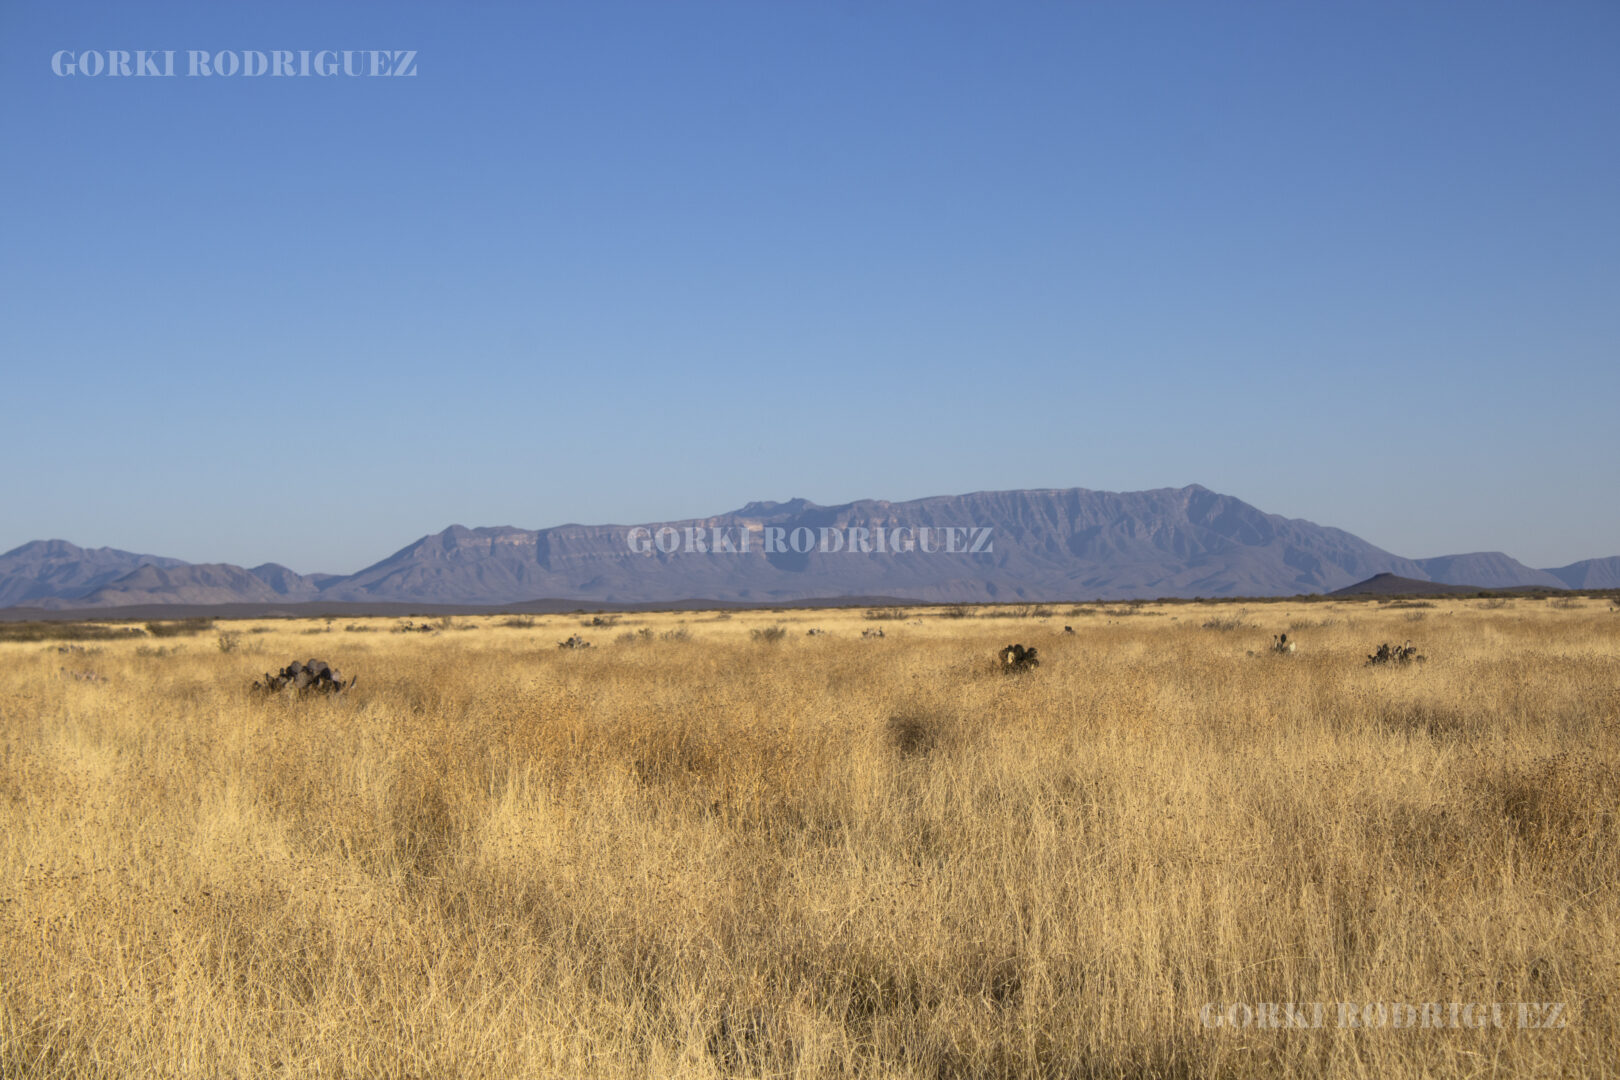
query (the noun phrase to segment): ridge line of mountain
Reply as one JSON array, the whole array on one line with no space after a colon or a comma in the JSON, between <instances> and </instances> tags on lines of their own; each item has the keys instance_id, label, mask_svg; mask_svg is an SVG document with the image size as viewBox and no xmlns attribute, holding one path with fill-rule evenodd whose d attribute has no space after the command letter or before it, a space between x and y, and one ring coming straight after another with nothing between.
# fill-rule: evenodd
<instances>
[{"instance_id":1,"label":"ridge line of mountain","mask_svg":"<svg viewBox=\"0 0 1620 1080\"><path fill-rule=\"evenodd\" d=\"M1414 581L1479 588L1620 589L1620 557L1584 560L1559 568L1533 569L1501 552L1476 552L1413 560L1385 551L1344 530L1274 515L1197 484L1135 492L1104 492L1081 488L985 491L896 502L868 499L824 507L804 498L754 502L720 515L638 525L559 525L533 531L512 526L451 527L420 538L352 575L300 574L272 561L249 568L224 563L198 563L104 547L83 549L62 540L33 541L0 555L0 608L130 608L134 606L322 603L502 606L525 602L637 604L703 601L765 606L878 595L908 602L1013 602L1292 595L1334 592L1383 572ZM856 538L946 528L989 528L987 550L856 551ZM703 542L727 534L742 541L743 551L667 551L646 541L662 530ZM764 550L772 532L824 541L821 548ZM849 538L850 550L826 549L829 532Z\"/></svg>"}]
</instances>

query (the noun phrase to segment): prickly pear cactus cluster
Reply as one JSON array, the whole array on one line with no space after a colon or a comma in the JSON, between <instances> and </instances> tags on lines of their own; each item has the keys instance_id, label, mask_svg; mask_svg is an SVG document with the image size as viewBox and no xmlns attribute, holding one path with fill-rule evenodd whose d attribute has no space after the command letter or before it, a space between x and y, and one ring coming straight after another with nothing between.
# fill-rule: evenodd
<instances>
[{"instance_id":1,"label":"prickly pear cactus cluster","mask_svg":"<svg viewBox=\"0 0 1620 1080\"><path fill-rule=\"evenodd\" d=\"M1002 649L998 654L1003 670L1008 672L1029 670L1039 665L1037 657L1037 649L1033 647L1026 648L1021 644L1012 644Z\"/></svg>"},{"instance_id":2,"label":"prickly pear cactus cluster","mask_svg":"<svg viewBox=\"0 0 1620 1080\"><path fill-rule=\"evenodd\" d=\"M1408 640L1403 645L1381 644L1375 653L1368 655L1367 666L1390 665L1405 665L1424 662L1426 657L1419 654L1417 648Z\"/></svg>"},{"instance_id":3,"label":"prickly pear cactus cluster","mask_svg":"<svg viewBox=\"0 0 1620 1080\"><path fill-rule=\"evenodd\" d=\"M303 664L295 660L276 674L265 673L262 681L255 681L252 686L253 690L265 693L274 693L290 688L303 693L315 693L332 694L342 692L352 687L357 680L352 678L345 683L340 672L321 660L311 659Z\"/></svg>"}]
</instances>

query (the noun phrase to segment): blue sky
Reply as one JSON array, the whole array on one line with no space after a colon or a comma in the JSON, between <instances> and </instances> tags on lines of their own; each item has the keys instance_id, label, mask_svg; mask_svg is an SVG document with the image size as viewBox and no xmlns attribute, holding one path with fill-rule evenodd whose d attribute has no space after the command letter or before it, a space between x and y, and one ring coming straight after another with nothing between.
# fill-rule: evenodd
<instances>
[{"instance_id":1,"label":"blue sky","mask_svg":"<svg viewBox=\"0 0 1620 1080\"><path fill-rule=\"evenodd\" d=\"M0 4L0 391L10 467L0 473L0 551L45 536L200 560L348 573L444 525L633 522L719 513L754 499L890 499L1018 487L1148 488L1200 483L1278 513L1342 527L1406 556L1500 549L1539 567L1620 551L1620 6L1611 3L1277 4L1015 2L273 3L66 3ZM187 50L415 49L415 78L185 78ZM176 78L58 77L50 68L56 50L176 49Z\"/></svg>"}]
</instances>

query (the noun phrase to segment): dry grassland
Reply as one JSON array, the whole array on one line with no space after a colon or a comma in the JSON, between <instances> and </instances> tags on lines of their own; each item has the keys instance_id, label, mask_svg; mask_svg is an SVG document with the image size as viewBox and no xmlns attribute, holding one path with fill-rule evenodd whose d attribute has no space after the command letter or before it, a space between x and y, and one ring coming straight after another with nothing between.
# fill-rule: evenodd
<instances>
[{"instance_id":1,"label":"dry grassland","mask_svg":"<svg viewBox=\"0 0 1620 1080\"><path fill-rule=\"evenodd\" d=\"M39 642L0 643L0 1073L7 1077L808 1077L1599 1076L1620 1074L1620 615L1596 599L1565 606L1527 599L1400 608L1378 602L1058 609L1048 618L948 618L923 607L896 621L825 612L629 615L610 628L552 615L523 627L479 617L432 634L392 634L393 620L243 621L190 637L87 643L82 653ZM1518 1027L1340 1028L1333 1003L1563 1003L1559 1027ZM253 698L246 688L261 673L316 656L360 680L335 699ZM1322 1028L1205 1026L1204 1004L1330 1003ZM1412 638L1430 659L1409 669L1363 667L1378 642ZM993 668L994 651L1015 640L1040 647L1039 670L1007 677ZM1263 651L1285 629L1299 644L1292 657ZM557 649L574 632L594 648Z\"/></svg>"}]
</instances>

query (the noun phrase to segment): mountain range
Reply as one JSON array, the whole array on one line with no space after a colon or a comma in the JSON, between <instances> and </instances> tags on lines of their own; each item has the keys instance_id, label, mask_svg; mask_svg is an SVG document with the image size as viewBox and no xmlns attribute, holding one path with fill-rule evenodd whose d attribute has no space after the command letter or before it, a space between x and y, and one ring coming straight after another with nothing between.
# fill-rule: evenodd
<instances>
[{"instance_id":1,"label":"mountain range","mask_svg":"<svg viewBox=\"0 0 1620 1080\"><path fill-rule=\"evenodd\" d=\"M763 605L856 596L882 596L933 602L989 602L1286 595L1332 592L1381 573L1420 582L1488 588L1620 589L1620 557L1588 560L1553 569L1533 569L1497 551L1412 560L1395 555L1342 530L1265 513L1239 499L1194 486L1121 493L1073 489L988 492L896 502L865 500L825 507L803 500L755 503L712 517L641 525L562 525L545 529L451 527L420 539L353 575L300 574L272 562L249 569L227 564L200 564L106 548L85 549L61 540L35 541L0 555L0 607L65 609L176 605L336 603L495 606L542 599L617 604L653 604L698 599Z\"/></svg>"}]
</instances>

